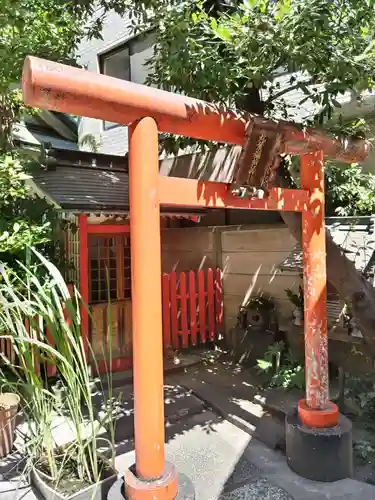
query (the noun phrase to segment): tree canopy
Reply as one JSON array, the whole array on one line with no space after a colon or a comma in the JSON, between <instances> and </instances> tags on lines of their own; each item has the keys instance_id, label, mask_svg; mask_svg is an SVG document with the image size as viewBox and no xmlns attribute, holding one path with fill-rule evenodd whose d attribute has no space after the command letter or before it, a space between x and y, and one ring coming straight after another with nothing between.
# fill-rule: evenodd
<instances>
[{"instance_id":1,"label":"tree canopy","mask_svg":"<svg viewBox=\"0 0 375 500\"><path fill-rule=\"evenodd\" d=\"M26 182L28 178L25 168L36 157L31 157L14 144L12 131L22 117L36 111L24 109L20 88L21 74L24 60L27 55L33 55L61 62L75 64L75 57L78 44L84 36L96 36L100 27L100 22L108 7L116 7L117 1L102 1L102 8L99 16L94 17L92 23L87 21L95 12L97 5L92 1L18 0L0 0L0 186L0 260L15 264L15 260L24 260L26 249L32 246L44 245L45 249L53 250L53 241L56 237L57 212L50 204L34 195Z\"/></svg>"},{"instance_id":2,"label":"tree canopy","mask_svg":"<svg viewBox=\"0 0 375 500\"><path fill-rule=\"evenodd\" d=\"M257 90L266 115L272 115L280 108L288 93L300 88L305 94L304 100L321 106L311 120L319 121L323 124L330 118L335 107L340 107L336 97L341 93L352 91L359 97L364 88L372 90L374 85L375 53L374 28L375 3L371 0L255 0L231 1L181 1L151 0L143 2L125 0L135 13L134 20L138 27L155 27L156 39L155 52L150 64L152 71L151 81L167 89L182 91L194 96L228 105L251 107L248 97L255 94L250 89ZM273 83L280 70L290 72L289 85L280 92Z\"/></svg>"},{"instance_id":3,"label":"tree canopy","mask_svg":"<svg viewBox=\"0 0 375 500\"><path fill-rule=\"evenodd\" d=\"M156 42L153 56L149 62L150 71L149 82L167 90L175 91L220 104L261 114L271 118L282 118L303 124L333 128L335 132L360 135L364 133L363 119L354 123L343 116L340 101L344 95L360 102L364 91L372 91L374 87L375 63L375 3L371 0L290 0L194 1L152 0L144 1L126 0L122 3L132 11L134 24L138 30L154 29ZM371 214L375 209L372 178L362 173L361 167L351 167L352 175L344 175L337 166L328 166L328 213L349 214L343 207L349 199L338 186L345 181L347 191L357 191L350 201L359 200L350 214ZM192 144L192 140L169 137L164 145L171 151ZM310 112L302 114L297 111L302 106Z\"/></svg>"}]
</instances>

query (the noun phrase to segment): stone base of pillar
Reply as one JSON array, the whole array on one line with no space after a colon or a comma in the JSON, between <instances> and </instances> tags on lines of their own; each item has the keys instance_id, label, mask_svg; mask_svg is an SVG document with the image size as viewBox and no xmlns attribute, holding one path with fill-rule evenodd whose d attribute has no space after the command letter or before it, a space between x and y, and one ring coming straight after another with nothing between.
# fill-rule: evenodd
<instances>
[{"instance_id":1,"label":"stone base of pillar","mask_svg":"<svg viewBox=\"0 0 375 500\"><path fill-rule=\"evenodd\" d=\"M108 494L108 500L154 500L155 498L162 500L195 500L195 491L192 481L185 475L177 472L174 466L166 461L166 466L164 475L160 478L154 481L141 481L134 473L134 466L127 470L124 476L119 478L112 486Z\"/></svg>"},{"instance_id":2,"label":"stone base of pillar","mask_svg":"<svg viewBox=\"0 0 375 500\"><path fill-rule=\"evenodd\" d=\"M305 426L301 423L297 412L286 416L285 426L286 438L286 450L287 462L290 468L300 476L312 480L324 482L332 482L352 477L353 473L352 428L351 420L342 415L339 416L339 422L337 426L326 428L315 428Z\"/></svg>"}]
</instances>

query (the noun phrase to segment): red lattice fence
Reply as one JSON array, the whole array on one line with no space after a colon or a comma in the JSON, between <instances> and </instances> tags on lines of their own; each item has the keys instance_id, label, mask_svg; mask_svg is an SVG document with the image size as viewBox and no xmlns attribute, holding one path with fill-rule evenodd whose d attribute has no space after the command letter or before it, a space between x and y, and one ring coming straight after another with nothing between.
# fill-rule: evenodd
<instances>
[{"instance_id":1,"label":"red lattice fence","mask_svg":"<svg viewBox=\"0 0 375 500\"><path fill-rule=\"evenodd\" d=\"M215 271L211 269L177 273L164 274L162 278L163 322L163 330L164 346L179 349L206 343L208 341L214 341L222 330L223 324L223 299L221 275L221 269L217 268Z\"/></svg>"}]
</instances>

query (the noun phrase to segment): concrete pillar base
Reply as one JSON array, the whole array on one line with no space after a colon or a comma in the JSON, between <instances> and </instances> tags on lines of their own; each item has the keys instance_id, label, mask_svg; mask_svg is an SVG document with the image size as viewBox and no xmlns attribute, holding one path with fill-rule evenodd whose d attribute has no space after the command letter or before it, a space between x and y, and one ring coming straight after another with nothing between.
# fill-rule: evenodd
<instances>
[{"instance_id":1,"label":"concrete pillar base","mask_svg":"<svg viewBox=\"0 0 375 500\"><path fill-rule=\"evenodd\" d=\"M177 472L174 466L166 461L165 472L162 477L154 481L142 481L134 473L136 467L133 466L125 472L124 476L119 478L112 486L108 494L108 500L177 500L195 500L195 492L193 484L189 478L183 474Z\"/></svg>"},{"instance_id":2,"label":"concrete pillar base","mask_svg":"<svg viewBox=\"0 0 375 500\"><path fill-rule=\"evenodd\" d=\"M285 424L286 440L286 452L287 462L290 468L299 475L307 479L324 482L332 482L343 479L352 477L353 473L352 428L351 420L340 414L338 425L328 428L319 428L307 427L300 423L297 412L286 416Z\"/></svg>"}]
</instances>

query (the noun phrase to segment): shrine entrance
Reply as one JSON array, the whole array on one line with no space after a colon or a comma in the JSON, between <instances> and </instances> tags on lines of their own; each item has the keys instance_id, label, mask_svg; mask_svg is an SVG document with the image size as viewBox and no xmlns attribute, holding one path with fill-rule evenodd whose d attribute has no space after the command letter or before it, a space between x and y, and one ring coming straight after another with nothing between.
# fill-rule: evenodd
<instances>
[{"instance_id":1,"label":"shrine entrance","mask_svg":"<svg viewBox=\"0 0 375 500\"><path fill-rule=\"evenodd\" d=\"M329 400L326 304L326 280L324 206L324 156L349 163L364 160L371 149L366 141L349 141L327 136L314 129L302 130L290 123L269 121L256 116L226 111L205 102L28 56L24 66L22 87L25 105L129 125L130 224L132 272L133 363L135 411L135 468L125 472L124 482L126 497L133 499L173 499L178 493L178 474L173 466L165 462L163 391L161 265L160 260L160 205L214 208L225 208L300 212L302 219L302 238L304 277L306 397L299 402L296 414L287 425L287 453L289 465L303 476L310 463L304 460L306 455L318 465L317 480L324 472L324 467L334 460L339 476L348 477L351 465L351 429L342 428L338 407ZM161 131L204 140L244 146L231 184L159 176L158 135ZM301 155L301 189L285 189L272 186L272 178L282 154ZM121 487L116 485L119 491L111 498L122 498ZM327 428L335 439L327 439ZM320 480L334 480L326 476Z\"/></svg>"}]
</instances>

